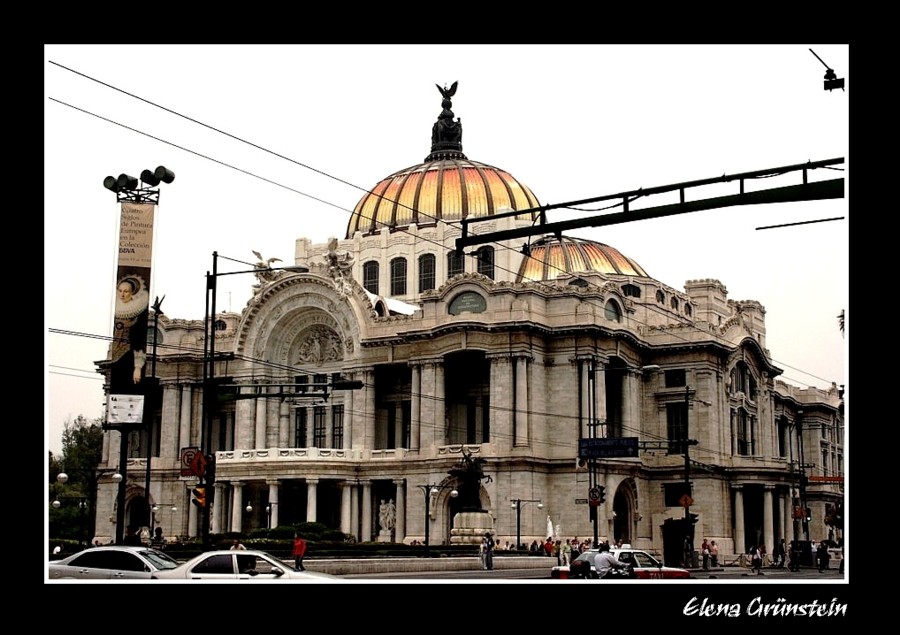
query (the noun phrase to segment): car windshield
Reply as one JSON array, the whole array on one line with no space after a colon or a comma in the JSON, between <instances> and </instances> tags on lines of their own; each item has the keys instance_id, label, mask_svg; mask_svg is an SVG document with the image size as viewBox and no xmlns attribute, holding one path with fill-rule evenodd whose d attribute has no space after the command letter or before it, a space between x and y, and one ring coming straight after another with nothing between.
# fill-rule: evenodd
<instances>
[{"instance_id":1,"label":"car windshield","mask_svg":"<svg viewBox=\"0 0 900 635\"><path fill-rule=\"evenodd\" d=\"M180 563L164 553L159 551L149 549L140 552L142 556L143 556L154 565L157 569L162 570L172 569L178 566Z\"/></svg>"}]
</instances>

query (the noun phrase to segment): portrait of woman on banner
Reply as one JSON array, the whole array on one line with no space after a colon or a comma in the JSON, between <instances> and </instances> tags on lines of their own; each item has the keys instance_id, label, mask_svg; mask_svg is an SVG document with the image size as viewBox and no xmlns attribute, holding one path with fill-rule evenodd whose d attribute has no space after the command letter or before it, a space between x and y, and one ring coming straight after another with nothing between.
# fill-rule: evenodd
<instances>
[{"instance_id":1,"label":"portrait of woman on banner","mask_svg":"<svg viewBox=\"0 0 900 635\"><path fill-rule=\"evenodd\" d=\"M148 323L149 294L142 276L130 274L120 278L117 284L116 291L113 339L110 350L110 357L112 361L110 379L110 394L142 394L141 382L146 361L146 347Z\"/></svg>"}]
</instances>

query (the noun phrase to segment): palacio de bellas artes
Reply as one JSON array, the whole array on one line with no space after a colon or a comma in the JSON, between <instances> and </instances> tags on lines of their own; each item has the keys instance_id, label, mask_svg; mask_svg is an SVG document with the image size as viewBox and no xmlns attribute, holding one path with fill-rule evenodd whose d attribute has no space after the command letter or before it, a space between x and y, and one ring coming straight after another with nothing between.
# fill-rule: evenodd
<instances>
[{"instance_id":1,"label":"palacio de bellas artes","mask_svg":"<svg viewBox=\"0 0 900 635\"><path fill-rule=\"evenodd\" d=\"M541 202L530 187L503 169L466 157L461 124L452 109L457 85L439 88L442 109L431 131L431 151L422 162L389 174L360 198L342 236L320 244L298 236L292 264L256 253L253 292L239 312L221 312L215 305L216 268L208 275L208 316L172 317L149 310L145 375L151 375L142 427L105 429L94 538L104 544L115 538L116 522L150 529L154 505L172 505L165 519L167 536L195 537L317 521L361 541L473 545L488 531L500 545L546 541L550 528L572 537L619 541L663 555L667 563L680 563L686 533L696 547L703 538L718 541L721 559L764 543L771 554L779 540L842 540L842 526L833 521L844 502L844 386L798 388L784 382L767 346L764 300L731 300L725 282L714 278L689 280L679 289L651 276L632 255L568 231L542 232ZM462 508L456 467L477 461L484 475L477 483L477 513ZM189 503L198 483L198 458L207 468L209 513ZM121 486L109 476L124 457L127 477ZM386 500L395 504L386 527L379 510ZM505 238L503 233L524 229L531 238ZM112 374L112 350L98 372Z\"/></svg>"}]
</instances>

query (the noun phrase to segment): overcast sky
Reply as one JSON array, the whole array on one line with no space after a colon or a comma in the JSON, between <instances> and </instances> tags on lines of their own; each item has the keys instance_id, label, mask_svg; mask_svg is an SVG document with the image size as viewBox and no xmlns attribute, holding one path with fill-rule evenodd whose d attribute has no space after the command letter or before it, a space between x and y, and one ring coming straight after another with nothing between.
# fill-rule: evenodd
<instances>
[{"instance_id":1,"label":"overcast sky","mask_svg":"<svg viewBox=\"0 0 900 635\"><path fill-rule=\"evenodd\" d=\"M767 348L789 384L824 388L845 383L849 328L842 337L836 316L848 307L849 165L849 45L807 45L486 45L49 45L45 47L45 425L47 446L58 453L64 423L82 414L90 420L104 415L102 383L93 363L105 358L112 329L118 207L115 195L102 187L103 177L166 166L176 173L175 182L159 186L151 296L165 296L162 311L171 318L202 319L205 307L205 273L212 268L212 252L252 265L254 251L292 264L296 237L306 236L317 242L344 236L350 213L363 192L391 173L422 162L430 150L431 127L442 108L437 85L459 83L452 110L464 123L463 150L469 159L502 168L530 187L542 204L556 204L638 189L837 158L846 159L839 171L810 171L810 180L845 178L846 199L726 208L566 233L610 244L637 261L652 277L681 290L688 279L716 278L726 286L731 300L756 300L766 308ZM220 277L217 309L240 311L250 297L253 275ZM824 62L845 80L847 92L823 90ZM738 193L736 183L689 193L693 199ZM748 190L801 183L800 172L766 183L752 182ZM553 211L550 222L594 215L591 211ZM220 272L250 268L220 259ZM646 207L672 202L647 198Z\"/></svg>"}]
</instances>

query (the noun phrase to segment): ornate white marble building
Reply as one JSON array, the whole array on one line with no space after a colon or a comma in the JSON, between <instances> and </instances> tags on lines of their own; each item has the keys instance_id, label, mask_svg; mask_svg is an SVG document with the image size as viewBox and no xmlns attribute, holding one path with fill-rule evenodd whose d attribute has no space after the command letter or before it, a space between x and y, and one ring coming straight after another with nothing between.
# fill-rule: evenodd
<instances>
[{"instance_id":1,"label":"ornate white marble building","mask_svg":"<svg viewBox=\"0 0 900 635\"><path fill-rule=\"evenodd\" d=\"M450 471L465 451L486 460L480 505L491 514L497 541L515 543L518 523L523 544L545 538L548 516L565 538L594 536L587 500L591 473L577 458L581 437L638 437L638 456L597 460L597 480L606 490L606 502L597 508L598 535L677 558L684 535L685 435L698 443L688 446L694 537L716 539L723 554L743 551L752 542L765 542L771 552L779 538L805 538L803 523L793 518L796 504L812 509L808 538L827 538L826 507L843 500L843 400L839 387L798 389L783 382L766 346L765 310L761 302L730 300L725 285L716 279L690 280L680 290L660 281L612 246L568 236L532 239L528 257L511 243L489 243L462 257L454 253L462 219L537 208L540 201L507 171L466 158L447 94L425 161L386 177L358 202L343 239L320 245L299 237L294 260L300 271L260 271L255 292L241 312L215 315L215 373L222 398L203 407L204 320L158 318L156 371L162 397L152 425L150 492L144 491L148 433L134 432L128 453L127 523L147 524L147 499L161 506L154 519L168 535L199 535L199 514L189 500L196 478L182 475L181 448L210 446L217 458L212 533L318 521L368 542L379 537L379 501L395 501L394 541L423 541L428 523L431 544L449 542L457 508ZM114 535L116 487L101 483L97 531ZM537 211L478 223L479 234L533 224ZM324 400L312 388L339 377L363 382L360 390L331 391ZM103 467L118 465L120 432L107 432ZM517 512L510 503L517 499L532 501Z\"/></svg>"}]
</instances>

